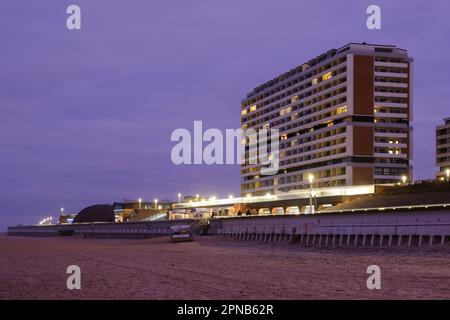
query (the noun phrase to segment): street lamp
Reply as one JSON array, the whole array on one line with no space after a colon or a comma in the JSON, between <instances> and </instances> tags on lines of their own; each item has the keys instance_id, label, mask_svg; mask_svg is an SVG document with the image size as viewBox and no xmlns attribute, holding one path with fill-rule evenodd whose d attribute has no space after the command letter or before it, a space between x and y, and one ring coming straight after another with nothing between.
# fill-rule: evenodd
<instances>
[{"instance_id":1,"label":"street lamp","mask_svg":"<svg viewBox=\"0 0 450 320\"><path fill-rule=\"evenodd\" d=\"M198 203L199 199L199 194L197 194L196 196L196 200Z\"/></svg>"},{"instance_id":2,"label":"street lamp","mask_svg":"<svg viewBox=\"0 0 450 320\"><path fill-rule=\"evenodd\" d=\"M401 179L402 179L403 184L406 184L407 178L406 174L405 176L404 174Z\"/></svg>"},{"instance_id":3,"label":"street lamp","mask_svg":"<svg viewBox=\"0 0 450 320\"><path fill-rule=\"evenodd\" d=\"M314 178L313 174L309 174L308 178L310 186L310 202L309 213L312 213L312 198L313 184Z\"/></svg>"},{"instance_id":4,"label":"street lamp","mask_svg":"<svg viewBox=\"0 0 450 320\"><path fill-rule=\"evenodd\" d=\"M155 209L159 208L157 207L158 199L154 199L155 207Z\"/></svg>"},{"instance_id":5,"label":"street lamp","mask_svg":"<svg viewBox=\"0 0 450 320\"><path fill-rule=\"evenodd\" d=\"M61 213L63 216L64 212L64 208L60 208Z\"/></svg>"},{"instance_id":6,"label":"street lamp","mask_svg":"<svg viewBox=\"0 0 450 320\"><path fill-rule=\"evenodd\" d=\"M450 181L450 168L448 168L444 171L446 172L447 181Z\"/></svg>"},{"instance_id":7,"label":"street lamp","mask_svg":"<svg viewBox=\"0 0 450 320\"><path fill-rule=\"evenodd\" d=\"M141 209L141 207L142 199L140 198L138 199L139 205L139 209Z\"/></svg>"},{"instance_id":8,"label":"street lamp","mask_svg":"<svg viewBox=\"0 0 450 320\"><path fill-rule=\"evenodd\" d=\"M178 193L178 202L180 205L181 201L181 193Z\"/></svg>"}]
</instances>

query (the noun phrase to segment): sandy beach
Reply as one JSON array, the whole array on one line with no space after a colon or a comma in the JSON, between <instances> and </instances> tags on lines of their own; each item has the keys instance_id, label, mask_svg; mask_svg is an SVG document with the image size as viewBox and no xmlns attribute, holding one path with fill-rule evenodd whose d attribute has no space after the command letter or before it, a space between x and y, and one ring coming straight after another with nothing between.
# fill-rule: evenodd
<instances>
[{"instance_id":1,"label":"sandy beach","mask_svg":"<svg viewBox=\"0 0 450 320\"><path fill-rule=\"evenodd\" d=\"M100 240L71 237L63 238L33 238L0 236L0 299L450 299L450 247L390 249L333 249L303 248L290 244L271 245L218 240L213 237L198 237L191 243L170 243L167 238L144 240ZM81 269L81 290L69 290L66 286L66 268L70 265L78 265ZM374 264L381 267L382 290L367 290L367 267Z\"/></svg>"}]
</instances>

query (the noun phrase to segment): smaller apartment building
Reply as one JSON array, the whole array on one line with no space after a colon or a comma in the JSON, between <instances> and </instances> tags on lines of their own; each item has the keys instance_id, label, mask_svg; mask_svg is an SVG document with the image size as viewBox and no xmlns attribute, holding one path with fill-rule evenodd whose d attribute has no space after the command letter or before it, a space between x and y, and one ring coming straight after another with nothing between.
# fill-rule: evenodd
<instances>
[{"instance_id":1,"label":"smaller apartment building","mask_svg":"<svg viewBox=\"0 0 450 320\"><path fill-rule=\"evenodd\" d=\"M444 179L448 178L448 174L450 169L450 118L444 119L444 124L437 126L436 131L436 159L437 173L436 175L437 179Z\"/></svg>"}]
</instances>

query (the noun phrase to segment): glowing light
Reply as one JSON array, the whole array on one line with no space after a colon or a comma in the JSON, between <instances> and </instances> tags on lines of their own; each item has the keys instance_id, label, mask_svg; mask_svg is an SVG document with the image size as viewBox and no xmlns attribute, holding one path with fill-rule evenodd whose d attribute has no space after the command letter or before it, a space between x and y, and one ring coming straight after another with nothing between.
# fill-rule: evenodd
<instances>
[{"instance_id":1,"label":"glowing light","mask_svg":"<svg viewBox=\"0 0 450 320\"><path fill-rule=\"evenodd\" d=\"M407 180L407 176L405 175L403 175L401 179L402 179L403 184L405 184Z\"/></svg>"},{"instance_id":2,"label":"glowing light","mask_svg":"<svg viewBox=\"0 0 450 320\"><path fill-rule=\"evenodd\" d=\"M50 217L46 217L48 218L45 218L38 223L40 225L42 225L48 223L50 224L50 221L54 218Z\"/></svg>"},{"instance_id":3,"label":"glowing light","mask_svg":"<svg viewBox=\"0 0 450 320\"><path fill-rule=\"evenodd\" d=\"M310 183L313 183L314 179L314 176L311 174L309 174L308 178Z\"/></svg>"}]
</instances>

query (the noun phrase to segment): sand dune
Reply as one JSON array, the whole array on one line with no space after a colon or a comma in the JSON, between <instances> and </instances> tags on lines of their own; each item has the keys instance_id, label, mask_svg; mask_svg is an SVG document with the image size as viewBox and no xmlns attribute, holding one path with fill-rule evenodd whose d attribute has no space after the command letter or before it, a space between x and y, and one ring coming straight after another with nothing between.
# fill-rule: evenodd
<instances>
[{"instance_id":1,"label":"sand dune","mask_svg":"<svg viewBox=\"0 0 450 320\"><path fill-rule=\"evenodd\" d=\"M100 240L73 238L28 238L0 236L0 299L371 299L375 298L390 299L450 299L450 251L448 247L400 249L331 249L303 248L288 244L277 245L253 244L217 240L211 237L197 237L195 242L174 244L165 239L141 240ZM380 265L382 274L382 290L368 290L366 286L366 267L373 264ZM66 267L73 264L81 268L81 290L68 290L66 286Z\"/></svg>"}]
</instances>

